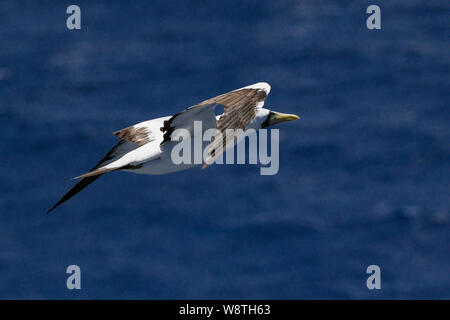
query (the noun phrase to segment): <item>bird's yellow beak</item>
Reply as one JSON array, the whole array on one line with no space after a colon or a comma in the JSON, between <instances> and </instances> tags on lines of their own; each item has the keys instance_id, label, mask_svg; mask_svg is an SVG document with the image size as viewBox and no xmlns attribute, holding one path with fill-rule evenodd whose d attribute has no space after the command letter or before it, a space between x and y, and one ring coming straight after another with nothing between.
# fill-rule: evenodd
<instances>
[{"instance_id":1,"label":"bird's yellow beak","mask_svg":"<svg viewBox=\"0 0 450 320\"><path fill-rule=\"evenodd\" d=\"M276 123L287 121L291 121L299 119L299 116L298 116L294 114L288 114L275 112L271 111L275 114L272 117L274 121L278 122Z\"/></svg>"},{"instance_id":2,"label":"bird's yellow beak","mask_svg":"<svg viewBox=\"0 0 450 320\"><path fill-rule=\"evenodd\" d=\"M284 122L287 121L291 121L299 119L299 116L292 114L288 114L272 111L270 111L269 115L265 122L262 124L262 128L263 128L274 125L278 123Z\"/></svg>"}]
</instances>

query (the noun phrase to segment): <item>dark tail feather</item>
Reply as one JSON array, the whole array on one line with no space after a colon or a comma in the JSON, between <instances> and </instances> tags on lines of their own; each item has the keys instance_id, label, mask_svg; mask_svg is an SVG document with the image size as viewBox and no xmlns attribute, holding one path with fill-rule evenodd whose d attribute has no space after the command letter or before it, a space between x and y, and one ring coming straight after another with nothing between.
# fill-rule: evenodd
<instances>
[{"instance_id":1,"label":"dark tail feather","mask_svg":"<svg viewBox=\"0 0 450 320\"><path fill-rule=\"evenodd\" d=\"M47 213L48 213L55 209L56 207L65 202L74 196L85 188L90 184L100 177L102 174L99 175L87 177L82 179L59 200L54 206L47 211Z\"/></svg>"}]
</instances>

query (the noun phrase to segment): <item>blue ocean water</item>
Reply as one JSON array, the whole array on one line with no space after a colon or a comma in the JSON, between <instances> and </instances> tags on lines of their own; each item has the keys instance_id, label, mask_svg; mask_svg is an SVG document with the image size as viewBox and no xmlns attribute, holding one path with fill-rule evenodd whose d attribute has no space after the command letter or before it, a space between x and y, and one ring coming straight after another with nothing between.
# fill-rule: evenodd
<instances>
[{"instance_id":1,"label":"blue ocean water","mask_svg":"<svg viewBox=\"0 0 450 320\"><path fill-rule=\"evenodd\" d=\"M82 11L82 30L69 31L66 27L66 7L72 3L64 1L4 1L0 2L0 125L2 129L0 168L0 298L119 299L311 299L450 298L450 106L449 70L450 5L448 1L380 1L382 30L367 30L365 10L374 1L145 1L75 1ZM280 125L280 172L274 176L261 176L257 165L215 166L156 177L119 173L106 175L48 216L45 211L75 183L69 179L89 170L117 141L112 132L147 119L173 114L207 98L262 80L273 86L265 106L283 112L300 114L301 120ZM78 264L82 271L82 289L70 291L66 288L66 266ZM366 267L373 264L380 265L382 290L366 289Z\"/></svg>"}]
</instances>

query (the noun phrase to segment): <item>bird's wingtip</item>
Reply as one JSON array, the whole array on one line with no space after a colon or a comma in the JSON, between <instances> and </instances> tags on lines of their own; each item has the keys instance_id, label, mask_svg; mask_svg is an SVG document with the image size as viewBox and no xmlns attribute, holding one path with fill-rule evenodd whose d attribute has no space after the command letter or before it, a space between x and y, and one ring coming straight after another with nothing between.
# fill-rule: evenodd
<instances>
[{"instance_id":1,"label":"bird's wingtip","mask_svg":"<svg viewBox=\"0 0 450 320\"><path fill-rule=\"evenodd\" d=\"M271 89L271 86L266 82L259 82L257 83L256 83L247 87L247 88L251 88L258 89L262 90L266 92L266 94L269 94Z\"/></svg>"},{"instance_id":2,"label":"bird's wingtip","mask_svg":"<svg viewBox=\"0 0 450 320\"><path fill-rule=\"evenodd\" d=\"M54 205L54 206L49 209L48 209L46 213L48 214L56 208L56 205Z\"/></svg>"},{"instance_id":3,"label":"bird's wingtip","mask_svg":"<svg viewBox=\"0 0 450 320\"><path fill-rule=\"evenodd\" d=\"M236 91L244 89L256 89L263 90L266 94L267 95L270 93L271 87L267 82L259 82L254 84L235 90Z\"/></svg>"}]
</instances>

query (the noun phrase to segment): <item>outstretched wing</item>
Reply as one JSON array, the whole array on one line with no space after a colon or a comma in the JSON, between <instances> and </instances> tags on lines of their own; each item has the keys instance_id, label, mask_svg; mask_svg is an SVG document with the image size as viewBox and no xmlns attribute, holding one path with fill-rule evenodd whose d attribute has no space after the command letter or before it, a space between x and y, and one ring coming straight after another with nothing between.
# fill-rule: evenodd
<instances>
[{"instance_id":1,"label":"outstretched wing","mask_svg":"<svg viewBox=\"0 0 450 320\"><path fill-rule=\"evenodd\" d=\"M163 117L142 122L112 133L123 141L124 146L130 147L128 149L122 148L118 149L113 155L112 161L102 163L93 170L79 176L75 179L90 177L103 174L112 171L134 167L131 164L123 161L116 161L129 152L157 140L162 141L162 133L160 132L160 128L164 120L171 117ZM126 152L121 153L122 149Z\"/></svg>"},{"instance_id":2,"label":"outstretched wing","mask_svg":"<svg viewBox=\"0 0 450 320\"><path fill-rule=\"evenodd\" d=\"M202 168L210 164L226 150L234 145L236 140L243 132L254 118L258 109L262 108L265 99L270 91L270 85L266 83L258 83L253 85L236 90L202 102L201 104L208 104L214 102L223 105L224 109L224 113L217 122L217 129L221 132L222 139L214 139L208 147L208 155Z\"/></svg>"},{"instance_id":3,"label":"outstretched wing","mask_svg":"<svg viewBox=\"0 0 450 320\"><path fill-rule=\"evenodd\" d=\"M163 132L163 138L161 144L162 145L170 141L178 141L178 135L175 137L176 129L183 129L188 130L192 137L194 133L194 121L201 121L202 127L202 135L205 130L212 128L215 128L217 123L214 110L218 103L209 103L211 104L195 105L171 117L167 120L163 122L163 126L159 129Z\"/></svg>"},{"instance_id":4,"label":"outstretched wing","mask_svg":"<svg viewBox=\"0 0 450 320\"><path fill-rule=\"evenodd\" d=\"M71 198L97 179L106 172L128 168L138 167L127 163L121 163L120 161L123 157L142 146L151 142L162 141L162 132L159 130L163 122L171 117L169 116L142 122L113 133L116 136L121 139L116 146L113 147L89 172L80 176L81 180L64 195L48 212L54 209L58 206Z\"/></svg>"},{"instance_id":5,"label":"outstretched wing","mask_svg":"<svg viewBox=\"0 0 450 320\"><path fill-rule=\"evenodd\" d=\"M125 140L120 140L117 145L112 148L90 171L92 172L103 166L107 165L112 162L121 157L127 153L139 147L137 144L129 142ZM48 213L77 194L101 176L101 174L96 175L83 178L68 191L54 206L47 211Z\"/></svg>"},{"instance_id":6,"label":"outstretched wing","mask_svg":"<svg viewBox=\"0 0 450 320\"><path fill-rule=\"evenodd\" d=\"M205 160L204 168L211 163L226 150L234 145L236 138L243 133L247 127L254 118L258 109L262 108L265 99L270 91L270 85L266 83L262 82L226 93L204 101L185 110L165 121L164 125L161 129L164 135L163 144L171 140L174 131L178 128L184 128L191 131L193 121L208 121L209 125L203 125L203 129L211 128L215 125L210 123L211 119L215 119L214 110L215 106L220 105L224 106L224 112L215 124L223 139L213 139L208 148L208 156Z\"/></svg>"}]
</instances>

